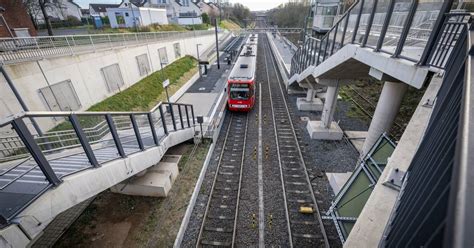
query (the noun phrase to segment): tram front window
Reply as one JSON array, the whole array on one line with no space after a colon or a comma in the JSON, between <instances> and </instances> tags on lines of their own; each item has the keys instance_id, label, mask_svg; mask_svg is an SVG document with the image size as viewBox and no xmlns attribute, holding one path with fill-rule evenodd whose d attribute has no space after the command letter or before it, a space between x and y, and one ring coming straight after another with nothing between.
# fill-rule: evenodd
<instances>
[{"instance_id":1,"label":"tram front window","mask_svg":"<svg viewBox=\"0 0 474 248\"><path fill-rule=\"evenodd\" d=\"M250 91L249 84L231 84L230 87L230 98L233 100L248 100L250 97Z\"/></svg>"}]
</instances>

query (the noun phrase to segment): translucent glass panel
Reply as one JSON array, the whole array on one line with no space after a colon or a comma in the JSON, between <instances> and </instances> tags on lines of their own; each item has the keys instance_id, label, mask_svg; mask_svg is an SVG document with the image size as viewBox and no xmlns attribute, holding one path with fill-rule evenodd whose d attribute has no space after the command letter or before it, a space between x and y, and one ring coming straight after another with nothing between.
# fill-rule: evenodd
<instances>
[{"instance_id":1,"label":"translucent glass panel","mask_svg":"<svg viewBox=\"0 0 474 248\"><path fill-rule=\"evenodd\" d=\"M349 187L345 191L340 200L336 206L337 211L337 215L341 217L358 217L360 214L372 191L372 182L369 177L364 171L365 170L360 169L355 173L353 181ZM354 223L351 221L341 221L341 225L346 238L348 234L349 234L352 228Z\"/></svg>"},{"instance_id":2,"label":"translucent glass panel","mask_svg":"<svg viewBox=\"0 0 474 248\"><path fill-rule=\"evenodd\" d=\"M379 40L383 25L385 21L387 15L387 11L389 7L391 1L389 0L381 0L377 2L377 4L372 24L366 46L373 47L375 48Z\"/></svg>"},{"instance_id":3,"label":"translucent glass panel","mask_svg":"<svg viewBox=\"0 0 474 248\"><path fill-rule=\"evenodd\" d=\"M99 164L107 162L115 159L120 158L112 136L107 122L105 116L93 115L88 116L86 115L82 115L77 117L78 118L82 128L89 142Z\"/></svg>"},{"instance_id":4,"label":"translucent glass panel","mask_svg":"<svg viewBox=\"0 0 474 248\"><path fill-rule=\"evenodd\" d=\"M384 41L382 46L382 50L391 54L393 54L397 46L405 23L411 6L413 1L409 0L397 0L395 3L391 18L390 19L389 25L387 29L387 32L384 37Z\"/></svg>"},{"instance_id":5,"label":"translucent glass panel","mask_svg":"<svg viewBox=\"0 0 474 248\"><path fill-rule=\"evenodd\" d=\"M361 2L359 2L350 12L348 16L345 18L349 18L349 22L348 23L344 40L344 44L350 43L354 34L356 28L356 24L357 20L361 5Z\"/></svg>"},{"instance_id":6,"label":"translucent glass panel","mask_svg":"<svg viewBox=\"0 0 474 248\"><path fill-rule=\"evenodd\" d=\"M1 140L2 153L0 163L0 215L8 219L14 216L25 205L50 186L45 176L25 146L12 126L6 126L5 131L8 127L8 140Z\"/></svg>"},{"instance_id":7,"label":"translucent glass panel","mask_svg":"<svg viewBox=\"0 0 474 248\"><path fill-rule=\"evenodd\" d=\"M392 154L395 148L387 139L383 138L372 153L370 154L366 160L366 164L372 175L377 179L379 178L383 170L387 164L388 163L388 159Z\"/></svg>"},{"instance_id":8,"label":"translucent glass panel","mask_svg":"<svg viewBox=\"0 0 474 248\"><path fill-rule=\"evenodd\" d=\"M160 108L157 108L152 114L153 124L157 135L159 140L161 140L165 135L165 131L163 125L163 121L161 117L160 110Z\"/></svg>"},{"instance_id":9,"label":"translucent glass panel","mask_svg":"<svg viewBox=\"0 0 474 248\"><path fill-rule=\"evenodd\" d=\"M126 155L129 155L136 152L140 151L140 150L136 136L132 125L131 120L129 115L114 115L113 118L114 123L118 133L119 138Z\"/></svg>"},{"instance_id":10,"label":"translucent glass panel","mask_svg":"<svg viewBox=\"0 0 474 248\"><path fill-rule=\"evenodd\" d=\"M149 123L148 115L135 115L135 119L140 133L141 139L145 148L147 148L151 147L155 145L153 135L151 131L150 121Z\"/></svg>"},{"instance_id":11,"label":"translucent glass panel","mask_svg":"<svg viewBox=\"0 0 474 248\"><path fill-rule=\"evenodd\" d=\"M375 1L373 0L366 0L363 5L362 15L361 15L359 24L356 36L355 43L360 44L362 43L367 30L367 28L369 24L371 14L374 7Z\"/></svg>"},{"instance_id":12,"label":"translucent glass panel","mask_svg":"<svg viewBox=\"0 0 474 248\"><path fill-rule=\"evenodd\" d=\"M407 37L402 51L401 55L418 61L422 54L432 30L435 23L439 15L440 9L443 5L443 1L419 1L416 12Z\"/></svg>"},{"instance_id":13,"label":"translucent glass panel","mask_svg":"<svg viewBox=\"0 0 474 248\"><path fill-rule=\"evenodd\" d=\"M329 32L327 37L328 41L326 53L326 58L330 57L332 54L332 50L334 42L335 35L336 33L336 29L332 29L330 33Z\"/></svg>"},{"instance_id":14,"label":"translucent glass panel","mask_svg":"<svg viewBox=\"0 0 474 248\"><path fill-rule=\"evenodd\" d=\"M335 40L333 53L334 53L342 47L342 41L345 23L346 25L345 20L341 20L341 22L339 22L337 29L336 36Z\"/></svg>"}]
</instances>

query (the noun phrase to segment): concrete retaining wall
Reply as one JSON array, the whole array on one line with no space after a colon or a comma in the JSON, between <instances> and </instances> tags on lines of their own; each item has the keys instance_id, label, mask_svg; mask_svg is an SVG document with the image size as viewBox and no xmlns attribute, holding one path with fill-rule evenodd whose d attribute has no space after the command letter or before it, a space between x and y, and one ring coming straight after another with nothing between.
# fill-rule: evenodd
<instances>
[{"instance_id":1,"label":"concrete retaining wall","mask_svg":"<svg viewBox=\"0 0 474 248\"><path fill-rule=\"evenodd\" d=\"M201 51L215 44L215 35L207 35L194 38L161 42L154 44L124 47L73 56L68 56L28 62L6 66L6 70L24 100L31 111L46 111L50 110L39 90L50 85L70 79L81 105L80 110L83 110L119 92L109 92L101 68L115 64L119 65L124 84L120 90L128 88L148 75L140 76L136 56L147 54L149 64L152 72L160 70L160 63L158 49L165 47L169 64L179 58L175 52L174 43L180 43L181 56L188 55L196 57L196 44L202 44ZM5 106L0 109L0 119L22 111L21 107L2 76L0 78L0 105ZM57 123L45 118L39 121L42 128L47 129L53 127ZM1 129L0 135L4 134Z\"/></svg>"}]
</instances>

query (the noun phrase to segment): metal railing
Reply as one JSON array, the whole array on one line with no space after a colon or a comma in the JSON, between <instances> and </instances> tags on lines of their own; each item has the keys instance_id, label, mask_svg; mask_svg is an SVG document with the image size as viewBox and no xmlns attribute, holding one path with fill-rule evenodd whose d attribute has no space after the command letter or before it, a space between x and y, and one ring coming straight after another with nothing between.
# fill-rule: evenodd
<instances>
[{"instance_id":1,"label":"metal railing","mask_svg":"<svg viewBox=\"0 0 474 248\"><path fill-rule=\"evenodd\" d=\"M474 226L474 213L472 209L474 202L474 194L473 137L472 128L473 96L472 65L473 55L472 51L474 34L470 23L471 28L464 28L459 37L459 42L453 48L445 69L445 73L427 129L408 170L405 175L401 189L383 236L378 247L474 247L474 236L472 235Z\"/></svg>"},{"instance_id":2,"label":"metal railing","mask_svg":"<svg viewBox=\"0 0 474 248\"><path fill-rule=\"evenodd\" d=\"M149 112L26 112L8 119L0 123L0 127L10 127L16 135L11 135L12 147L2 150L4 157L0 162L0 194L5 194L0 207L0 227L8 222L35 199L50 187L60 185L62 177L87 169L100 167L104 163L117 159L125 158L131 154L140 152L152 147L159 146L161 141L171 132L195 127L195 118L193 105L177 103L160 103ZM49 132L42 136L34 135L30 132L26 121L33 118L64 118L64 121ZM21 202L11 207L7 199L13 190L17 194L21 194ZM20 186L21 184L30 185L27 187Z\"/></svg>"},{"instance_id":3,"label":"metal railing","mask_svg":"<svg viewBox=\"0 0 474 248\"><path fill-rule=\"evenodd\" d=\"M281 28L270 27L266 28L254 28L246 29L244 30L248 33L258 33L275 32L288 34L295 33L299 33L303 32L303 29L301 28Z\"/></svg>"},{"instance_id":4,"label":"metal railing","mask_svg":"<svg viewBox=\"0 0 474 248\"><path fill-rule=\"evenodd\" d=\"M450 12L454 1L432 1L426 2L412 1L407 6L406 1L394 0L357 0L348 10L321 39L306 37L304 42L293 56L290 76L300 73L310 66L317 66L347 44L356 44L362 47L372 48L375 52L381 52L389 54L396 58L401 58L415 62L421 66L432 66L437 68L444 69L446 62L466 23L470 21L470 14L463 12Z\"/></svg>"},{"instance_id":5,"label":"metal railing","mask_svg":"<svg viewBox=\"0 0 474 248\"><path fill-rule=\"evenodd\" d=\"M130 33L104 34L54 36L15 38L4 38L0 39L0 63L7 64L11 64L24 61L34 60L52 57L78 54L100 50L152 43L159 41L163 41L172 39L175 40L197 36L212 35L214 32L210 30L203 31L183 32L152 32Z\"/></svg>"}]
</instances>

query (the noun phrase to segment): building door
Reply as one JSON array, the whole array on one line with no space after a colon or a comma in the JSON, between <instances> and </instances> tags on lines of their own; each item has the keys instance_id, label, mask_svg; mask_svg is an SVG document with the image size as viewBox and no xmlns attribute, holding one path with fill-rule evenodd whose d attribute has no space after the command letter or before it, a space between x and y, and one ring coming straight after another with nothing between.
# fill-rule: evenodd
<instances>
[{"instance_id":1,"label":"building door","mask_svg":"<svg viewBox=\"0 0 474 248\"><path fill-rule=\"evenodd\" d=\"M113 93L114 92L118 91L124 84L119 65L118 64L114 64L109 66L101 68L101 70L103 75L109 92Z\"/></svg>"},{"instance_id":2,"label":"building door","mask_svg":"<svg viewBox=\"0 0 474 248\"><path fill-rule=\"evenodd\" d=\"M51 111L72 111L81 109L81 104L73 86L71 80L66 80L61 82L54 84L48 87L41 88L39 91Z\"/></svg>"}]
</instances>

